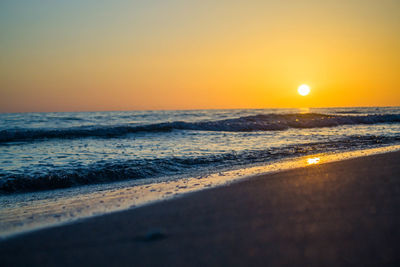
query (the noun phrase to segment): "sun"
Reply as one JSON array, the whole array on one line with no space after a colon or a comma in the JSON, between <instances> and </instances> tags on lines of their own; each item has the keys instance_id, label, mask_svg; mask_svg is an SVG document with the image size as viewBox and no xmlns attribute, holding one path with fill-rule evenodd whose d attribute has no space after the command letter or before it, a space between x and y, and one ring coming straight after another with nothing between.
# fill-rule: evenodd
<instances>
[{"instance_id":1,"label":"sun","mask_svg":"<svg viewBox=\"0 0 400 267\"><path fill-rule=\"evenodd\" d=\"M300 85L298 88L298 92L300 95L305 96L309 94L310 92L310 87L308 85L304 84Z\"/></svg>"}]
</instances>

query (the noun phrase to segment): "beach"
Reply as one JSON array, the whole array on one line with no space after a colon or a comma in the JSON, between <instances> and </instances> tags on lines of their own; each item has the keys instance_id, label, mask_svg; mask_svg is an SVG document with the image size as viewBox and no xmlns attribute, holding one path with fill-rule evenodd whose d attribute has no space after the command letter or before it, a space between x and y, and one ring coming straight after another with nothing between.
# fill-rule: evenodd
<instances>
[{"instance_id":1,"label":"beach","mask_svg":"<svg viewBox=\"0 0 400 267\"><path fill-rule=\"evenodd\" d=\"M400 1L351 1L339 0L317 1L91 1L6 1L1 1L0 92L0 266L321 266L400 266L400 80L398 76L400 57Z\"/></svg>"},{"instance_id":2,"label":"beach","mask_svg":"<svg viewBox=\"0 0 400 267\"><path fill-rule=\"evenodd\" d=\"M400 223L400 152L388 153L305 167L271 174L255 176L229 185L196 192L172 199L133 209L87 219L65 225L40 230L4 239L0 243L0 254L3 266L70 266L74 265L129 266L211 266L222 265L249 266L294 265L298 266L377 265L398 265L400 261L400 231L397 227Z\"/></svg>"}]
</instances>

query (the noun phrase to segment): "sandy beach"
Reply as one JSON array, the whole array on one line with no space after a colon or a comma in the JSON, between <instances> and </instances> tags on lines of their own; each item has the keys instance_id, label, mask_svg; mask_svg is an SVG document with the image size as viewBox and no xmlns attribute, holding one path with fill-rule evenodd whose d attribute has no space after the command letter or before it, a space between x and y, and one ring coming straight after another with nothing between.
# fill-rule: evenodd
<instances>
[{"instance_id":1,"label":"sandy beach","mask_svg":"<svg viewBox=\"0 0 400 267\"><path fill-rule=\"evenodd\" d=\"M400 265L400 204L400 152L389 153L305 167L273 174L258 176L226 186L189 194L182 197L153 204L134 209L84 220L72 224L49 228L5 239L0 242L0 254L3 266L81 266L85 265L116 266L273 266L281 265L302 266L374 265L375 266Z\"/></svg>"},{"instance_id":2,"label":"sandy beach","mask_svg":"<svg viewBox=\"0 0 400 267\"><path fill-rule=\"evenodd\" d=\"M399 75L400 49L400 1L327 0L323 1L165 1L3 1L0 10L0 219L0 266L257 266L400 266L400 82Z\"/></svg>"}]
</instances>

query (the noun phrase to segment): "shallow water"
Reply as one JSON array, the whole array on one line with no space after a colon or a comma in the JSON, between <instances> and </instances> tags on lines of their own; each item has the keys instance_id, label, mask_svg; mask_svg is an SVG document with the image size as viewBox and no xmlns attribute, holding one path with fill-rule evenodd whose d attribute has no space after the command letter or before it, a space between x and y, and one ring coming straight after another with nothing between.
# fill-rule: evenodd
<instances>
[{"instance_id":1,"label":"shallow water","mask_svg":"<svg viewBox=\"0 0 400 267\"><path fill-rule=\"evenodd\" d=\"M400 108L356 108L302 109L163 111L60 113L0 114L0 235L5 236L30 230L132 207L198 190L221 185L255 174L264 173L357 156L398 150L400 146Z\"/></svg>"},{"instance_id":2,"label":"shallow water","mask_svg":"<svg viewBox=\"0 0 400 267\"><path fill-rule=\"evenodd\" d=\"M152 179L169 176L202 175L223 170L246 167L275 160L301 156L313 153L322 153L371 148L383 145L392 145L400 142L400 108L331 108L325 109L206 110L190 111L141 111L119 112L42 113L0 114L0 193L11 193L44 190L135 179Z\"/></svg>"}]
</instances>

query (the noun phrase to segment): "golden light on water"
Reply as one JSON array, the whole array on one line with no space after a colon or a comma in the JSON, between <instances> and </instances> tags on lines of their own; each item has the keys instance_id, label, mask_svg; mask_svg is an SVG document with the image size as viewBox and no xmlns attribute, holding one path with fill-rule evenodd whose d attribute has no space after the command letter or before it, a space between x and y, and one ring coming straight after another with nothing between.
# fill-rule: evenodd
<instances>
[{"instance_id":1,"label":"golden light on water","mask_svg":"<svg viewBox=\"0 0 400 267\"><path fill-rule=\"evenodd\" d=\"M309 94L310 92L310 87L308 85L304 84L300 85L298 88L298 92L300 95L305 96Z\"/></svg>"},{"instance_id":2,"label":"golden light on water","mask_svg":"<svg viewBox=\"0 0 400 267\"><path fill-rule=\"evenodd\" d=\"M310 113L310 108L299 108L299 113L302 114Z\"/></svg>"},{"instance_id":3,"label":"golden light on water","mask_svg":"<svg viewBox=\"0 0 400 267\"><path fill-rule=\"evenodd\" d=\"M312 158L308 158L307 160L307 164L311 165L312 164L318 164L320 162L320 158L318 157L314 157Z\"/></svg>"}]
</instances>

